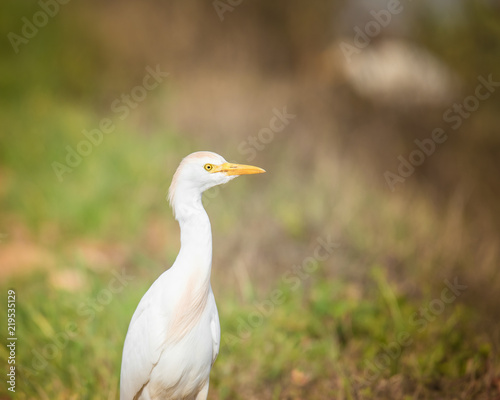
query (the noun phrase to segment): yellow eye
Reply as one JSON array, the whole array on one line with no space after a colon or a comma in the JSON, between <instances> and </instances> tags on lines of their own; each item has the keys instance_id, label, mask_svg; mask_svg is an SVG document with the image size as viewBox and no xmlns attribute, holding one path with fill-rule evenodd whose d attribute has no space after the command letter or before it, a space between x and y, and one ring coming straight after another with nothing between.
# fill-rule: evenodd
<instances>
[{"instance_id":1,"label":"yellow eye","mask_svg":"<svg viewBox=\"0 0 500 400\"><path fill-rule=\"evenodd\" d=\"M211 171L213 169L213 165L211 164L206 164L205 163L204 168L206 171Z\"/></svg>"}]
</instances>

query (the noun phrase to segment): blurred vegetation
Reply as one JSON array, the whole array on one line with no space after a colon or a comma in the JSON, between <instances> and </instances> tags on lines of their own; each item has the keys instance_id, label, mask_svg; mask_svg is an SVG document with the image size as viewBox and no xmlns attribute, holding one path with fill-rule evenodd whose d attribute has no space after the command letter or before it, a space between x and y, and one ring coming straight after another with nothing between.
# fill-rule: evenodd
<instances>
[{"instance_id":1,"label":"blurred vegetation","mask_svg":"<svg viewBox=\"0 0 500 400\"><path fill-rule=\"evenodd\" d=\"M171 175L183 156L200 149L216 151L230 160L254 163L269 171L262 179L241 178L205 197L214 232L213 285L220 313L223 346L211 376L210 399L369 399L373 398L486 399L500 395L498 300L500 248L499 121L500 94L495 92L395 193L389 190L382 174L397 167L397 156L411 153L416 138L427 138L434 128L443 126L443 111L474 92L479 74L500 80L500 8L492 1L457 1L460 11L445 19L449 9L437 10L428 2L406 5L398 24L391 24L376 41L396 38L417 44L439 58L462 83L449 103L438 106L384 103L359 95L346 78L337 76L336 67L324 62L326 51L364 22L349 18L349 6L364 17L370 14L345 1L243 1L220 20L211 2L68 2L16 55L6 35L21 32L24 17L31 18L41 8L37 2L21 3L8 0L1 5L0 80L0 273L2 293L13 287L17 291L18 373L16 399L118 398L120 356L127 327L136 304L155 278L173 262L179 247L178 228L165 201ZM65 162L67 145L76 150L85 130L97 128L104 117L112 120L116 128L59 182L52 162ZM110 105L142 83L148 67L158 66L171 74L121 121ZM294 290L282 278L313 253L318 239L329 237L341 246ZM239 146L268 125L274 109L285 107L297 117L249 160ZM455 278L468 289L421 328L415 321ZM284 293L283 301L244 338L238 338L238 328L277 288ZM404 332L412 341L375 374L369 367L393 350ZM135 277L118 292L106 297L116 272ZM6 366L7 351L2 347L0 361ZM0 397L11 398L3 384ZM333 70L336 80L325 79Z\"/></svg>"}]
</instances>

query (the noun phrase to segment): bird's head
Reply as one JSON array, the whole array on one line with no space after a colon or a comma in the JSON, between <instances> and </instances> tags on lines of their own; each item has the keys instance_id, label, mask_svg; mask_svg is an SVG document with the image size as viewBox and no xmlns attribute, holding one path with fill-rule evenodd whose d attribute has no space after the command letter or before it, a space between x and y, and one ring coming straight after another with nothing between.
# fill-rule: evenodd
<instances>
[{"instance_id":1,"label":"bird's head","mask_svg":"<svg viewBox=\"0 0 500 400\"><path fill-rule=\"evenodd\" d=\"M190 154L183 159L176 171L173 177L168 196L170 203L175 210L179 206L179 202L184 203L200 198L202 193L208 189L215 186L226 183L240 175L264 173L266 171L258 167L247 165L229 163L221 156L213 152L201 151Z\"/></svg>"}]
</instances>

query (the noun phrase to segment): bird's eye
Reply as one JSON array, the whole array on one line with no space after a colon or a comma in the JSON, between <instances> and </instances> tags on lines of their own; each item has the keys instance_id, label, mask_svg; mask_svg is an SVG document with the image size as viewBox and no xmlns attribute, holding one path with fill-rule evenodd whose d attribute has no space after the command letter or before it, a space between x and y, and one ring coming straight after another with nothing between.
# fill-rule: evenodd
<instances>
[{"instance_id":1,"label":"bird's eye","mask_svg":"<svg viewBox=\"0 0 500 400\"><path fill-rule=\"evenodd\" d=\"M206 171L211 171L213 169L213 165L211 164L206 164L205 163L204 168Z\"/></svg>"}]
</instances>

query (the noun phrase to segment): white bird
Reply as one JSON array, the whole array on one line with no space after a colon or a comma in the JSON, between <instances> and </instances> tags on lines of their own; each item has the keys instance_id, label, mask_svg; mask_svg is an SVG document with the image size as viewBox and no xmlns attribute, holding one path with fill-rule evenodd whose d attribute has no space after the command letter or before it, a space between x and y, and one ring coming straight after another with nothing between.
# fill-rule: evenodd
<instances>
[{"instance_id":1,"label":"white bird","mask_svg":"<svg viewBox=\"0 0 500 400\"><path fill-rule=\"evenodd\" d=\"M263 169L252 166L228 163L221 155L210 152L194 152L183 159L173 177L168 197L181 230L181 248L174 264L155 281L143 297L134 313L128 329L123 351L120 382L120 400L153 400L166 399L205 400L208 394L210 370L219 352L220 330L219 318L210 282L212 258L212 241L210 221L202 204L202 193L211 187L226 183L240 175L263 173Z\"/></svg>"}]
</instances>

